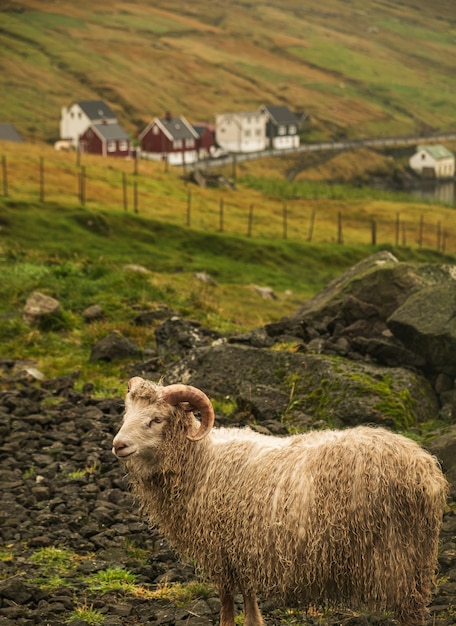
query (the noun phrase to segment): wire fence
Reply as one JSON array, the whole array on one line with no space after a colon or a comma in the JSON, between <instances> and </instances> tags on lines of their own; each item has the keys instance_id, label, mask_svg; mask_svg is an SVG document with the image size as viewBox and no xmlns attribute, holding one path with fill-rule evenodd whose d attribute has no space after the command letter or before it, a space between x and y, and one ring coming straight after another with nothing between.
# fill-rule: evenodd
<instances>
[{"instance_id":1,"label":"wire fence","mask_svg":"<svg viewBox=\"0 0 456 626\"><path fill-rule=\"evenodd\" d=\"M157 204L157 192L153 189L150 176L138 173L138 161L134 159L131 173L107 165L100 174L100 169L78 163L70 165L68 159L63 161L57 177L53 166L53 176L47 175L44 156L18 173L13 162L9 163L6 156L1 157L1 191L4 198L34 200L40 202L58 202L90 208L91 204L108 204L115 207L116 201L122 210L207 231L262 238L279 238L287 240L344 245L373 245L387 244L398 247L417 247L452 253L456 253L456 211L450 224L439 218L439 214L431 211L424 213L406 211L406 216L397 210L393 215L390 208L381 215L375 215L353 208L349 200L345 201L346 209L334 208L337 203L302 199L283 202L267 198L256 203L245 201L238 192L231 192L227 198L220 191L218 199L186 183L180 196L168 201L168 207L155 212L153 207Z\"/></svg>"}]
</instances>

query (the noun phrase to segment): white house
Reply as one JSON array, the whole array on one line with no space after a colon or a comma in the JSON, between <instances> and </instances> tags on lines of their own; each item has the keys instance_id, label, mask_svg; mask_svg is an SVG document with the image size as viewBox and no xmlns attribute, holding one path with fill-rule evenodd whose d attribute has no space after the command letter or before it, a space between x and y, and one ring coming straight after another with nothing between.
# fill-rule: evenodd
<instances>
[{"instance_id":1,"label":"white house","mask_svg":"<svg viewBox=\"0 0 456 626\"><path fill-rule=\"evenodd\" d=\"M437 145L423 145L417 146L417 152L410 158L409 163L410 167L424 178L433 178L444 179L453 178L455 174L455 156L445 146L436 144Z\"/></svg>"},{"instance_id":2,"label":"white house","mask_svg":"<svg viewBox=\"0 0 456 626\"><path fill-rule=\"evenodd\" d=\"M216 116L215 129L216 143L223 149L229 152L250 152L261 151L265 149L267 144L266 135L266 124L267 118L264 113L257 111L255 112L225 113Z\"/></svg>"},{"instance_id":3,"label":"white house","mask_svg":"<svg viewBox=\"0 0 456 626\"><path fill-rule=\"evenodd\" d=\"M80 136L93 124L114 124L118 123L116 116L107 104L100 100L92 100L88 101L78 101L73 103L68 107L63 107L61 112L60 129L60 140L69 140L74 147L77 148Z\"/></svg>"}]
</instances>

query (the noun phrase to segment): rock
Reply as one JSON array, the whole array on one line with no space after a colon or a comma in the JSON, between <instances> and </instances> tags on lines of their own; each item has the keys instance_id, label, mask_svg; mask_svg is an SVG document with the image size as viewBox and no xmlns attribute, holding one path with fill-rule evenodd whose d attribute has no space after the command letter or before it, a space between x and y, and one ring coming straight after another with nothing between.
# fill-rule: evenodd
<instances>
[{"instance_id":1,"label":"rock","mask_svg":"<svg viewBox=\"0 0 456 626\"><path fill-rule=\"evenodd\" d=\"M37 324L43 321L58 317L61 315L61 310L59 301L52 297L43 294L39 292L33 292L29 297L26 302L23 313L23 321L32 325Z\"/></svg>"},{"instance_id":2,"label":"rock","mask_svg":"<svg viewBox=\"0 0 456 626\"><path fill-rule=\"evenodd\" d=\"M241 412L249 408L257 419L274 419L281 416L292 420L295 413L306 413L331 425L351 425L368 422L399 428L414 426L438 414L438 401L429 383L422 375L403 368L388 368L369 363L356 362L340 357L260 349L234 344L217 344L207 348L195 349L167 370L167 382L183 382L203 389L209 396L234 398Z\"/></svg>"},{"instance_id":3,"label":"rock","mask_svg":"<svg viewBox=\"0 0 456 626\"><path fill-rule=\"evenodd\" d=\"M82 313L83 317L86 322L90 322L98 320L103 318L104 314L104 309L99 305L95 304L86 308Z\"/></svg>"},{"instance_id":4,"label":"rock","mask_svg":"<svg viewBox=\"0 0 456 626\"><path fill-rule=\"evenodd\" d=\"M97 342L91 349L90 361L92 362L100 360L105 361L110 361L132 357L138 357L140 354L140 350L137 344L133 341L121 335L122 334L114 330L111 334Z\"/></svg>"},{"instance_id":5,"label":"rock","mask_svg":"<svg viewBox=\"0 0 456 626\"><path fill-rule=\"evenodd\" d=\"M449 427L448 431L442 434L431 441L429 445L429 448L434 455L441 461L443 469L449 481L454 485L456 491L456 424Z\"/></svg>"},{"instance_id":6,"label":"rock","mask_svg":"<svg viewBox=\"0 0 456 626\"><path fill-rule=\"evenodd\" d=\"M160 356L183 355L193 348L210 345L213 342L220 339L223 336L219 333L203 327L200 323L192 321L187 321L179 317L174 316L156 328L155 332L157 351Z\"/></svg>"},{"instance_id":7,"label":"rock","mask_svg":"<svg viewBox=\"0 0 456 626\"><path fill-rule=\"evenodd\" d=\"M421 289L418 293L412 295L398 308L394 311L388 320L388 325L393 333L407 348L415 353L423 356L429 369L451 375L456 375L456 281L448 281L441 285Z\"/></svg>"},{"instance_id":8,"label":"rock","mask_svg":"<svg viewBox=\"0 0 456 626\"><path fill-rule=\"evenodd\" d=\"M278 298L272 288L268 287L264 287L256 285L253 286L254 291L264 299L274 300L278 300Z\"/></svg>"}]
</instances>

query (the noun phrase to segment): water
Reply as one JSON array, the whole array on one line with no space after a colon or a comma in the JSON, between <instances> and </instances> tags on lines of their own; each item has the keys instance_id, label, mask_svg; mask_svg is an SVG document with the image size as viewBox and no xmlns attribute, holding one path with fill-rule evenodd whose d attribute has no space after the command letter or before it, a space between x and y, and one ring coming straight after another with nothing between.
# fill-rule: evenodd
<instances>
[{"instance_id":1,"label":"water","mask_svg":"<svg viewBox=\"0 0 456 626\"><path fill-rule=\"evenodd\" d=\"M421 199L431 201L437 201L456 208L456 183L454 180L446 181L440 181L430 180L420 182L419 185L410 190L410 193L414 196Z\"/></svg>"}]
</instances>

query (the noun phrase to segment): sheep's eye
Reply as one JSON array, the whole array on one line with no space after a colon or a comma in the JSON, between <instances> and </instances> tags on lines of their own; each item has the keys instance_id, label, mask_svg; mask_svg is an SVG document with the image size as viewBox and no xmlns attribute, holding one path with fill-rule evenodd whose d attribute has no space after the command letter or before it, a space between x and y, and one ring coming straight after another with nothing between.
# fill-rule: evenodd
<instances>
[{"instance_id":1,"label":"sheep's eye","mask_svg":"<svg viewBox=\"0 0 456 626\"><path fill-rule=\"evenodd\" d=\"M154 424L159 424L163 421L162 418L158 417L157 417L150 419L147 424L147 427L150 428Z\"/></svg>"}]
</instances>

